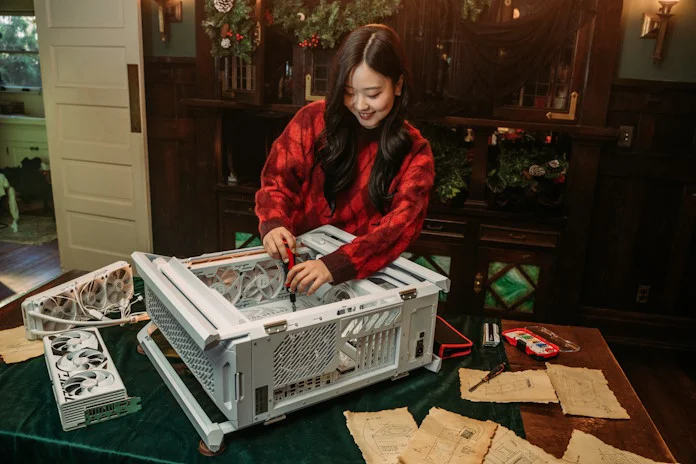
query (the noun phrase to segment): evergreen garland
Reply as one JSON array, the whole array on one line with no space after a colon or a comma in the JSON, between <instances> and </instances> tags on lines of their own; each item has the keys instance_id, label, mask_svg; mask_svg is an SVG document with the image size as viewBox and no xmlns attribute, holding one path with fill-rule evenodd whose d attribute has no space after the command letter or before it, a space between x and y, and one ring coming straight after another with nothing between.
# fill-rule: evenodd
<instances>
[{"instance_id":1,"label":"evergreen garland","mask_svg":"<svg viewBox=\"0 0 696 464\"><path fill-rule=\"evenodd\" d=\"M297 0L275 0L271 10L273 21L289 32L295 35L301 47L311 47L334 48L342 35L360 26L376 22L397 12L402 0L354 0L350 2L339 0L321 0L317 1Z\"/></svg>"},{"instance_id":2,"label":"evergreen garland","mask_svg":"<svg viewBox=\"0 0 696 464\"><path fill-rule=\"evenodd\" d=\"M239 57L246 62L250 61L251 53L255 50L254 40L255 22L252 16L255 0L234 0L230 9L226 12L219 11L216 7L216 0L205 0L205 7L206 19L202 24L212 42L211 54L215 57L234 56Z\"/></svg>"}]
</instances>

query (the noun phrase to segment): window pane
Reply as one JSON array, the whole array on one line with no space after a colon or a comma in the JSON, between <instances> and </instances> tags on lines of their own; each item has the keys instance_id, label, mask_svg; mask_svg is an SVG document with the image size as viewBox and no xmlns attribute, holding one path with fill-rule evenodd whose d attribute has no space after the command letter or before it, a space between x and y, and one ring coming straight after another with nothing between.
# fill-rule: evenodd
<instances>
[{"instance_id":1,"label":"window pane","mask_svg":"<svg viewBox=\"0 0 696 464\"><path fill-rule=\"evenodd\" d=\"M16 54L0 53L0 81L5 85L9 86L32 87L41 87L41 80L39 64L39 56L35 54Z\"/></svg>"},{"instance_id":2,"label":"window pane","mask_svg":"<svg viewBox=\"0 0 696 464\"><path fill-rule=\"evenodd\" d=\"M37 33L35 20L34 16L0 16L0 83L7 86L40 87L41 83L39 63Z\"/></svg>"}]
</instances>

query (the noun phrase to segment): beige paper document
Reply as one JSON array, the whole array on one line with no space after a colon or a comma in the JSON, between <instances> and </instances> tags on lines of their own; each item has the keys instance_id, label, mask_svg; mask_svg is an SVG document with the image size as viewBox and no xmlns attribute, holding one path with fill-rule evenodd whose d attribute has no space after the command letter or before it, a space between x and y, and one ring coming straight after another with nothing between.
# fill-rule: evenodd
<instances>
[{"instance_id":1,"label":"beige paper document","mask_svg":"<svg viewBox=\"0 0 696 464\"><path fill-rule=\"evenodd\" d=\"M594 436L574 429L566 451L562 460L575 464L593 464L597 463L618 464L662 464L629 452L618 449L603 442Z\"/></svg>"},{"instance_id":2,"label":"beige paper document","mask_svg":"<svg viewBox=\"0 0 696 464\"><path fill-rule=\"evenodd\" d=\"M483 464L566 464L547 453L542 449L517 436L513 431L499 424L493 437L491 445L488 453L485 457Z\"/></svg>"},{"instance_id":3,"label":"beige paper document","mask_svg":"<svg viewBox=\"0 0 696 464\"><path fill-rule=\"evenodd\" d=\"M567 415L575 415L591 417L619 419L629 419L630 417L625 409L621 406L608 384L601 370L584 368L576 368L546 363L548 374L560 401L563 413Z\"/></svg>"},{"instance_id":4,"label":"beige paper document","mask_svg":"<svg viewBox=\"0 0 696 464\"><path fill-rule=\"evenodd\" d=\"M558 399L546 371L542 370L529 370L517 372L504 372L495 377L488 382L481 385L472 392L468 390L481 380L488 373L487 371L459 368L461 398L476 402L496 402L500 403L517 402L558 403Z\"/></svg>"},{"instance_id":5,"label":"beige paper document","mask_svg":"<svg viewBox=\"0 0 696 464\"><path fill-rule=\"evenodd\" d=\"M376 412L356 412L344 411L348 428L356 443L359 447L367 464L397 463L398 457L405 449L411 436L416 432L418 426L406 407Z\"/></svg>"},{"instance_id":6,"label":"beige paper document","mask_svg":"<svg viewBox=\"0 0 696 464\"><path fill-rule=\"evenodd\" d=\"M44 346L42 340L27 340L24 326L20 326L12 329L8 329L0 332L0 353L5 363L9 364L19 362L39 356L44 354Z\"/></svg>"},{"instance_id":7,"label":"beige paper document","mask_svg":"<svg viewBox=\"0 0 696 464\"><path fill-rule=\"evenodd\" d=\"M428 415L408 443L408 447L399 457L399 462L405 464L480 464L488 450L497 424L490 421L481 421L462 416L439 408L431 408Z\"/></svg>"}]
</instances>

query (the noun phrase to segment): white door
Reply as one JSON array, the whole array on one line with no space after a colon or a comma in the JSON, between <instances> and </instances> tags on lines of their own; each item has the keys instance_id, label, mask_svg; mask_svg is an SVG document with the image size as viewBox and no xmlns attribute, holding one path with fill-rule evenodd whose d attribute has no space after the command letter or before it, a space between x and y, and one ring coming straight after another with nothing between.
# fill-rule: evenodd
<instances>
[{"instance_id":1,"label":"white door","mask_svg":"<svg viewBox=\"0 0 696 464\"><path fill-rule=\"evenodd\" d=\"M39 53L43 87L52 182L62 269L93 270L117 260L128 259L133 251L151 251L152 246L145 123L140 8L140 0L34 0L39 40Z\"/></svg>"}]
</instances>

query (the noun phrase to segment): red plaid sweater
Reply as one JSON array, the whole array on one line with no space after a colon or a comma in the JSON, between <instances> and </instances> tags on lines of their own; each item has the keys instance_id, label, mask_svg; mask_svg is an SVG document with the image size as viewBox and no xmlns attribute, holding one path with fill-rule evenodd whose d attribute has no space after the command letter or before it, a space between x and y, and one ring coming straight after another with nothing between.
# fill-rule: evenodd
<instances>
[{"instance_id":1,"label":"red plaid sweater","mask_svg":"<svg viewBox=\"0 0 696 464\"><path fill-rule=\"evenodd\" d=\"M324 101L319 101L303 107L294 117L273 145L261 175L261 188L256 194L256 213L260 221L260 232L262 237L275 227L283 226L296 236L322 225L330 224L357 236L354 241L321 258L337 283L357 278L365 278L395 260L418 236L426 214L430 192L434 182L434 161L429 144L413 126L407 125L413 141L412 150L406 157L389 190L395 194L386 214L382 216L369 199L368 184L378 145L374 137L360 138L358 161L358 176L350 187L338 194L333 216L323 193L324 174L321 168L311 169L314 162L313 144L324 128Z\"/></svg>"}]
</instances>

